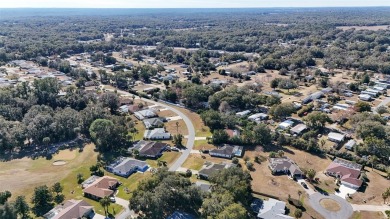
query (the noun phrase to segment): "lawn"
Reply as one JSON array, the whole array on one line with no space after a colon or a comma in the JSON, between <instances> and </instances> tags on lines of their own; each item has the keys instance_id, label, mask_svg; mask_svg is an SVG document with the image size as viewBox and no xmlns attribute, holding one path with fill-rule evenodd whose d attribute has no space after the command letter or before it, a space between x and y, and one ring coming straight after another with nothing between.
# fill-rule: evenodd
<instances>
[{"instance_id":1,"label":"lawn","mask_svg":"<svg viewBox=\"0 0 390 219\"><path fill-rule=\"evenodd\" d=\"M164 152L162 156L156 160L149 159L145 161L149 164L148 165L154 168L157 168L158 166L158 160L165 161L167 162L167 165L168 167L172 165L178 158L181 154L182 153L171 151L173 152Z\"/></svg>"},{"instance_id":2,"label":"lawn","mask_svg":"<svg viewBox=\"0 0 390 219\"><path fill-rule=\"evenodd\" d=\"M118 191L117 196L123 199L128 200L129 200L131 196L131 192L135 190L140 182L145 179L146 179L151 176L151 172L140 173L138 172L133 174L129 177L127 179L119 177L119 179L122 184L118 189ZM127 191L129 192L126 192L125 188L127 188ZM118 178L118 176L114 176L117 178Z\"/></svg>"},{"instance_id":3,"label":"lawn","mask_svg":"<svg viewBox=\"0 0 390 219\"><path fill-rule=\"evenodd\" d=\"M170 121L164 124L165 127L167 132L171 133L172 136L179 134L186 135L188 135L188 130L186 125L184 121L185 120L179 119L181 120L171 121ZM177 123L178 125L178 126L176 125Z\"/></svg>"},{"instance_id":4,"label":"lawn","mask_svg":"<svg viewBox=\"0 0 390 219\"><path fill-rule=\"evenodd\" d=\"M144 135L145 127L142 121L140 121L136 118L133 116L131 116L131 117L135 123L135 128L137 129L137 133L134 135L134 139L135 141L142 140ZM131 134L130 132L129 134Z\"/></svg>"},{"instance_id":5,"label":"lawn","mask_svg":"<svg viewBox=\"0 0 390 219\"><path fill-rule=\"evenodd\" d=\"M173 107L185 114L193 123L195 129L196 135L196 137L208 137L212 135L209 128L204 124L199 114L196 113L189 110L177 107L171 106Z\"/></svg>"},{"instance_id":6,"label":"lawn","mask_svg":"<svg viewBox=\"0 0 390 219\"><path fill-rule=\"evenodd\" d=\"M361 211L359 212L354 212L354 213L351 217L350 219L369 219L373 218L378 219L386 219L386 218L382 212L371 212L365 211Z\"/></svg>"},{"instance_id":7,"label":"lawn","mask_svg":"<svg viewBox=\"0 0 390 219\"><path fill-rule=\"evenodd\" d=\"M213 145L208 143L207 140L195 140L193 150L205 150L214 149L217 148Z\"/></svg>"},{"instance_id":8,"label":"lawn","mask_svg":"<svg viewBox=\"0 0 390 219\"><path fill-rule=\"evenodd\" d=\"M202 167L205 161L206 160L202 159L200 155L196 154L191 154L186 160L183 165L182 167L189 169L196 170L200 170Z\"/></svg>"}]
</instances>

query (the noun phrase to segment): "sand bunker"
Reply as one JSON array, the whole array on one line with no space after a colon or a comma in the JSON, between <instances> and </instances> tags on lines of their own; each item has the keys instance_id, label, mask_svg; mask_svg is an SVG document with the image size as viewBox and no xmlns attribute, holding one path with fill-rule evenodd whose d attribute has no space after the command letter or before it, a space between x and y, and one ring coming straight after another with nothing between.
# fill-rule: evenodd
<instances>
[{"instance_id":1,"label":"sand bunker","mask_svg":"<svg viewBox=\"0 0 390 219\"><path fill-rule=\"evenodd\" d=\"M68 162L66 162L62 160L56 160L58 161L54 161L53 164L55 166L61 166L66 164Z\"/></svg>"}]
</instances>

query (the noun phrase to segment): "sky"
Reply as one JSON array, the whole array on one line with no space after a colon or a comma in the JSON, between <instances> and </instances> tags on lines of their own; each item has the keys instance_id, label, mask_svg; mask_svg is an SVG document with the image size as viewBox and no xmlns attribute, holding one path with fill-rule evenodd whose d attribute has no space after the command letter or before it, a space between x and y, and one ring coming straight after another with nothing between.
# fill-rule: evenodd
<instances>
[{"instance_id":1,"label":"sky","mask_svg":"<svg viewBox=\"0 0 390 219\"><path fill-rule=\"evenodd\" d=\"M327 7L350 6L390 6L390 0L235 0L237 1L231 0L0 0L0 8L81 8L239 8L262 7Z\"/></svg>"}]
</instances>

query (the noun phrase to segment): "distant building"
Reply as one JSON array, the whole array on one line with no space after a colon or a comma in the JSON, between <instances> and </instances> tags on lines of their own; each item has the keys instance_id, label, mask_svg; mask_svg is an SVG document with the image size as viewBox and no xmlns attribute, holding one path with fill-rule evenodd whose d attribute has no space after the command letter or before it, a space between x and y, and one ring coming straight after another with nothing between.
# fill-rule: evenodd
<instances>
[{"instance_id":1,"label":"distant building","mask_svg":"<svg viewBox=\"0 0 390 219\"><path fill-rule=\"evenodd\" d=\"M279 128L283 130L285 130L291 128L294 123L292 120L287 120L283 122L278 125L278 129Z\"/></svg>"},{"instance_id":2,"label":"distant building","mask_svg":"<svg viewBox=\"0 0 390 219\"><path fill-rule=\"evenodd\" d=\"M306 104L312 101L322 98L324 95L325 94L321 91L317 91L319 92L316 92L308 96L301 101L303 102L301 103Z\"/></svg>"},{"instance_id":3,"label":"distant building","mask_svg":"<svg viewBox=\"0 0 390 219\"><path fill-rule=\"evenodd\" d=\"M366 94L360 94L359 97L360 100L367 101L371 101L372 97L370 95Z\"/></svg>"},{"instance_id":4,"label":"distant building","mask_svg":"<svg viewBox=\"0 0 390 219\"><path fill-rule=\"evenodd\" d=\"M248 120L255 121L262 120L266 120L270 117L266 114L264 113L258 113L254 114L248 117Z\"/></svg>"},{"instance_id":5,"label":"distant building","mask_svg":"<svg viewBox=\"0 0 390 219\"><path fill-rule=\"evenodd\" d=\"M156 112L154 110L150 109L147 109L143 110L134 112L135 117L140 120L142 120L146 118L152 118L157 116Z\"/></svg>"},{"instance_id":6,"label":"distant building","mask_svg":"<svg viewBox=\"0 0 390 219\"><path fill-rule=\"evenodd\" d=\"M290 129L290 133L293 134L299 135L303 133L303 130L304 132L307 128L307 125L303 124L299 124Z\"/></svg>"},{"instance_id":7,"label":"distant building","mask_svg":"<svg viewBox=\"0 0 390 219\"><path fill-rule=\"evenodd\" d=\"M352 140L350 140L345 144L345 148L348 150L353 150L356 144L356 141L351 139Z\"/></svg>"},{"instance_id":8,"label":"distant building","mask_svg":"<svg viewBox=\"0 0 390 219\"><path fill-rule=\"evenodd\" d=\"M238 111L235 115L239 117L243 117L249 114L250 114L251 111L249 110L244 110L246 111L239 112Z\"/></svg>"}]
</instances>

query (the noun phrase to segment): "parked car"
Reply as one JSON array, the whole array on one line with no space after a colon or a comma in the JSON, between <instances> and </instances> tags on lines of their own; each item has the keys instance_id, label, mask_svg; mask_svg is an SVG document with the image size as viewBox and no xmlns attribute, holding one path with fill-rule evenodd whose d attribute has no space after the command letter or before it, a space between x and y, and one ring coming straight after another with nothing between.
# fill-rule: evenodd
<instances>
[{"instance_id":1,"label":"parked car","mask_svg":"<svg viewBox=\"0 0 390 219\"><path fill-rule=\"evenodd\" d=\"M179 152L180 150L176 147L172 147L171 150L174 151Z\"/></svg>"},{"instance_id":2,"label":"parked car","mask_svg":"<svg viewBox=\"0 0 390 219\"><path fill-rule=\"evenodd\" d=\"M116 202L115 197L111 197L109 198L111 202L115 203Z\"/></svg>"},{"instance_id":3,"label":"parked car","mask_svg":"<svg viewBox=\"0 0 390 219\"><path fill-rule=\"evenodd\" d=\"M308 187L306 183L305 182L301 182L301 185L306 189L308 189Z\"/></svg>"}]
</instances>

